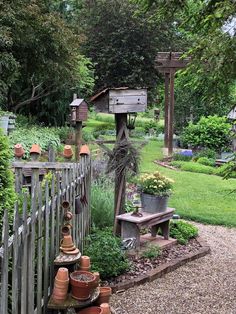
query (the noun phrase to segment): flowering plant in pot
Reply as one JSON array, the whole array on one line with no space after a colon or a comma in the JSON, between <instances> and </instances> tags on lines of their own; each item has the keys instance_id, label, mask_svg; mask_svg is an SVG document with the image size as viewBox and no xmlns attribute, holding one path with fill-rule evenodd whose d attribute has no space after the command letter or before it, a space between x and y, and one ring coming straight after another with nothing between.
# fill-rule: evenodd
<instances>
[{"instance_id":1,"label":"flowering plant in pot","mask_svg":"<svg viewBox=\"0 0 236 314\"><path fill-rule=\"evenodd\" d=\"M169 197L171 195L174 181L173 180L162 175L160 172L157 171L151 174L145 174L140 177L139 182L139 186L141 193L141 200L143 211L153 213L162 212L166 210Z\"/></svg>"}]
</instances>

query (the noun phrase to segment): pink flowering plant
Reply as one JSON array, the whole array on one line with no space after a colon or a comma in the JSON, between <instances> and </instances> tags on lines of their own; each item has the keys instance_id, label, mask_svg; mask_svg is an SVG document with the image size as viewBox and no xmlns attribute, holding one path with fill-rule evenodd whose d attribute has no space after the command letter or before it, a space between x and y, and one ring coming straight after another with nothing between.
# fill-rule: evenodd
<instances>
[{"instance_id":1,"label":"pink flowering plant","mask_svg":"<svg viewBox=\"0 0 236 314\"><path fill-rule=\"evenodd\" d=\"M151 174L145 174L140 177L139 181L139 185L142 192L148 194L158 196L170 196L172 192L173 186L174 181L171 179L164 176L157 171Z\"/></svg>"}]
</instances>

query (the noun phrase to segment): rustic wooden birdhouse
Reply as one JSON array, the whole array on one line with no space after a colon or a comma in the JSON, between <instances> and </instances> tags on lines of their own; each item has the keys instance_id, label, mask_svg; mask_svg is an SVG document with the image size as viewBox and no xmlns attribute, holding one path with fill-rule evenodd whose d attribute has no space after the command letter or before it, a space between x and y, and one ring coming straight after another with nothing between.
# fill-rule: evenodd
<instances>
[{"instance_id":1,"label":"rustic wooden birdhouse","mask_svg":"<svg viewBox=\"0 0 236 314\"><path fill-rule=\"evenodd\" d=\"M118 113L127 113L144 112L147 107L147 89L130 89L126 87L120 88L108 88L100 92L92 97L91 101L94 105L96 112L109 113L117 114Z\"/></svg>"},{"instance_id":2,"label":"rustic wooden birdhouse","mask_svg":"<svg viewBox=\"0 0 236 314\"><path fill-rule=\"evenodd\" d=\"M79 99L77 98L73 100L74 101L70 104L71 112L71 121L73 122L77 122L86 121L88 118L88 106L87 102L83 99Z\"/></svg>"}]
</instances>

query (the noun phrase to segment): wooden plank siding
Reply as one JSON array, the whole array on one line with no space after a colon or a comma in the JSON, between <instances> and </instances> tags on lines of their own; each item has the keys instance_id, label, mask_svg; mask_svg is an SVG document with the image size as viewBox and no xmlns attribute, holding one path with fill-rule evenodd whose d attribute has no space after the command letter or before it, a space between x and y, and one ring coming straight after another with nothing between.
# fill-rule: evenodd
<instances>
[{"instance_id":1,"label":"wooden plank siding","mask_svg":"<svg viewBox=\"0 0 236 314\"><path fill-rule=\"evenodd\" d=\"M9 226L8 210L4 211L2 238L0 245L0 314L31 314L35 313L40 314L47 313L47 305L48 299L53 287L54 271L53 261L59 252L59 248L61 237L61 227L63 220L63 213L61 205L63 200L68 200L71 206L71 210L73 214L73 228L72 233L74 241L82 253L83 251L85 238L88 234L90 230L90 211L89 204L84 204L83 213L76 215L75 206L75 197L78 195L85 196L88 201L90 197L91 179L91 160L89 156L81 157L80 163L64 163L29 161L31 162L14 162L16 181L16 191L22 198L21 204L16 204L14 212L14 222L13 226ZM30 194L22 191L22 181L23 169L30 169L32 170L32 178ZM46 169L52 173L52 179L43 183L39 181L39 169Z\"/></svg>"}]
</instances>

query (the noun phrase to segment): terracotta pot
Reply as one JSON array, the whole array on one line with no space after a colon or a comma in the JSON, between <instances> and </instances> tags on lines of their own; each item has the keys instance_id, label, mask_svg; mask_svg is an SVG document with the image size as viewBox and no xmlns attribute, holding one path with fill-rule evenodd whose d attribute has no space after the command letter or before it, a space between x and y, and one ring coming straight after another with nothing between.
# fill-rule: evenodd
<instances>
[{"instance_id":1,"label":"terracotta pot","mask_svg":"<svg viewBox=\"0 0 236 314\"><path fill-rule=\"evenodd\" d=\"M61 229L61 234L64 236L62 237L70 235L71 227L68 225L64 225Z\"/></svg>"},{"instance_id":2,"label":"terracotta pot","mask_svg":"<svg viewBox=\"0 0 236 314\"><path fill-rule=\"evenodd\" d=\"M64 215L64 219L67 221L71 220L73 218L73 214L69 211L66 211Z\"/></svg>"},{"instance_id":3,"label":"terracotta pot","mask_svg":"<svg viewBox=\"0 0 236 314\"><path fill-rule=\"evenodd\" d=\"M73 151L70 145L65 145L64 147L63 156L68 159L72 158L73 154Z\"/></svg>"},{"instance_id":4,"label":"terracotta pot","mask_svg":"<svg viewBox=\"0 0 236 314\"><path fill-rule=\"evenodd\" d=\"M65 281L69 280L68 269L63 267L60 267L58 270L56 277L56 279L61 281Z\"/></svg>"},{"instance_id":5,"label":"terracotta pot","mask_svg":"<svg viewBox=\"0 0 236 314\"><path fill-rule=\"evenodd\" d=\"M82 145L80 149L80 154L79 152L80 156L86 155L90 155L90 151L88 145Z\"/></svg>"},{"instance_id":6,"label":"terracotta pot","mask_svg":"<svg viewBox=\"0 0 236 314\"><path fill-rule=\"evenodd\" d=\"M89 270L91 265L90 262L90 257L88 256L81 256L80 263L80 268L89 268Z\"/></svg>"},{"instance_id":7,"label":"terracotta pot","mask_svg":"<svg viewBox=\"0 0 236 314\"><path fill-rule=\"evenodd\" d=\"M92 306L93 307L86 308L82 310L81 310L76 314L101 314L103 313L101 308L100 307Z\"/></svg>"},{"instance_id":8,"label":"terracotta pot","mask_svg":"<svg viewBox=\"0 0 236 314\"><path fill-rule=\"evenodd\" d=\"M39 145L37 144L33 144L30 150L30 154L35 154L40 155L41 153L41 149Z\"/></svg>"},{"instance_id":9,"label":"terracotta pot","mask_svg":"<svg viewBox=\"0 0 236 314\"><path fill-rule=\"evenodd\" d=\"M95 272L93 273L96 278L96 288L99 284L100 280L100 273L99 272Z\"/></svg>"},{"instance_id":10,"label":"terracotta pot","mask_svg":"<svg viewBox=\"0 0 236 314\"><path fill-rule=\"evenodd\" d=\"M72 241L72 236L70 235L65 235L61 241L61 246L67 248L74 246L73 239Z\"/></svg>"},{"instance_id":11,"label":"terracotta pot","mask_svg":"<svg viewBox=\"0 0 236 314\"><path fill-rule=\"evenodd\" d=\"M65 200L64 200L61 205L64 210L67 211L69 210L70 206L70 205L69 201Z\"/></svg>"},{"instance_id":12,"label":"terracotta pot","mask_svg":"<svg viewBox=\"0 0 236 314\"><path fill-rule=\"evenodd\" d=\"M100 291L99 296L96 302L96 304L101 305L99 304L105 303L109 303L110 297L112 293L112 291L111 287L99 287Z\"/></svg>"},{"instance_id":13,"label":"terracotta pot","mask_svg":"<svg viewBox=\"0 0 236 314\"><path fill-rule=\"evenodd\" d=\"M101 311L102 309L102 314L111 314L110 307L108 303L103 303L100 305Z\"/></svg>"},{"instance_id":14,"label":"terracotta pot","mask_svg":"<svg viewBox=\"0 0 236 314\"><path fill-rule=\"evenodd\" d=\"M74 298L81 301L86 300L90 298L91 292L93 290L94 282L96 279L96 278L92 273L84 271L75 271L70 274L70 283L72 287L71 293L73 298ZM87 277L85 282L81 277L84 277L82 276Z\"/></svg>"},{"instance_id":15,"label":"terracotta pot","mask_svg":"<svg viewBox=\"0 0 236 314\"><path fill-rule=\"evenodd\" d=\"M21 144L16 144L14 147L14 153L15 157L20 158L22 158L25 152Z\"/></svg>"}]
</instances>

